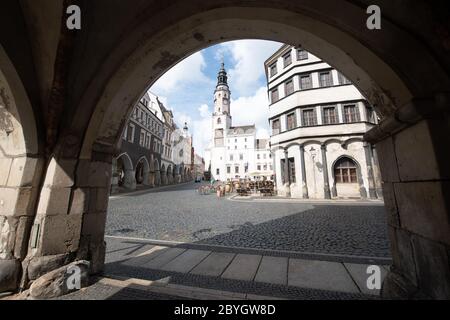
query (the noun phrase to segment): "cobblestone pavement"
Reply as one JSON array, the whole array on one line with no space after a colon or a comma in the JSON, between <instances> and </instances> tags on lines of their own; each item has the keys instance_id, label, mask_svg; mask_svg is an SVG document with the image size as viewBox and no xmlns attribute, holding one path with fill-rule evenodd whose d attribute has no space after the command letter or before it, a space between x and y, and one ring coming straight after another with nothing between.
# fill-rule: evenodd
<instances>
[{"instance_id":1,"label":"cobblestone pavement","mask_svg":"<svg viewBox=\"0 0 450 320\"><path fill-rule=\"evenodd\" d=\"M199 184L187 184L143 193L113 197L110 201L106 230L107 235L188 242L194 242L199 244L220 245L231 247L258 248L329 254L381 257L390 257L384 206L367 203L354 203L334 205L303 203L249 201L245 202L232 201L225 198L218 198L214 195L203 196L196 193Z\"/></svg>"}]
</instances>

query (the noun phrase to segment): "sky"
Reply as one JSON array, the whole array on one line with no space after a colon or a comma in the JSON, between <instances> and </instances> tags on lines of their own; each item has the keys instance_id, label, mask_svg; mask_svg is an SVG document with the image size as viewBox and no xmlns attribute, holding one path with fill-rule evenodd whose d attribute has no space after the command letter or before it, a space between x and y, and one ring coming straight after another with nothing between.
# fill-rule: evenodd
<instances>
[{"instance_id":1,"label":"sky","mask_svg":"<svg viewBox=\"0 0 450 320\"><path fill-rule=\"evenodd\" d=\"M174 112L174 120L181 129L186 121L193 137L195 150L199 155L204 156L204 151L211 139L212 114L214 106L214 92L217 81L217 74L220 68L220 64L223 58L228 76L228 82L231 93L231 113L234 126L255 124L257 128L257 138L268 138L269 134L268 113L269 115L267 87L264 66L264 61L283 45L277 42L258 40L239 40L224 43L207 48L192 55L182 61L167 72L150 88L151 92L158 96L167 108Z\"/></svg>"}]
</instances>

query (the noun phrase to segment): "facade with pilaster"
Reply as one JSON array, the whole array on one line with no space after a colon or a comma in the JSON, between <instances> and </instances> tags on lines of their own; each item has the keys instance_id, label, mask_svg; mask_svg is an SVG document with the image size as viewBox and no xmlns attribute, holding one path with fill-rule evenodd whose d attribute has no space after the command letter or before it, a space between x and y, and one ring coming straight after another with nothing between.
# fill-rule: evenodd
<instances>
[{"instance_id":1,"label":"facade with pilaster","mask_svg":"<svg viewBox=\"0 0 450 320\"><path fill-rule=\"evenodd\" d=\"M364 134L378 123L377 115L357 88L338 71L319 58L301 48L284 45L265 62L269 98L271 135L270 142L276 177L277 193L282 196L301 198L330 199L345 198L369 198L374 199L382 197L381 182L375 148L363 139Z\"/></svg>"}]
</instances>

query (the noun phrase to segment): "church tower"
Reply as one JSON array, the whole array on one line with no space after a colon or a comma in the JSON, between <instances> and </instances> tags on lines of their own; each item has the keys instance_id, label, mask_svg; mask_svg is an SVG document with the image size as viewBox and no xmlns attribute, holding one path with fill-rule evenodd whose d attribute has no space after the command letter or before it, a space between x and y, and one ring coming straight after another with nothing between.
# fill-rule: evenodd
<instances>
[{"instance_id":1,"label":"church tower","mask_svg":"<svg viewBox=\"0 0 450 320\"><path fill-rule=\"evenodd\" d=\"M226 72L223 61L220 68L218 75L218 82L214 94L214 112L212 116L213 124L212 128L214 132L214 147L224 147L224 141L226 132L232 125L230 110L230 103L231 93L227 81L228 80Z\"/></svg>"}]
</instances>

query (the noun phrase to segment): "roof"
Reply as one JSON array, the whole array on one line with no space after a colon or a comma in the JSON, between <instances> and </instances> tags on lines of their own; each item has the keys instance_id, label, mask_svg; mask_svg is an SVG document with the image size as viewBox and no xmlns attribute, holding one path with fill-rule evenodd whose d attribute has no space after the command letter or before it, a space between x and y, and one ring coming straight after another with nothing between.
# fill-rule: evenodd
<instances>
[{"instance_id":1,"label":"roof","mask_svg":"<svg viewBox=\"0 0 450 320\"><path fill-rule=\"evenodd\" d=\"M228 131L229 136L230 135L249 134L253 134L256 132L256 128L255 125L249 125L247 126L242 126L230 127Z\"/></svg>"}]
</instances>

